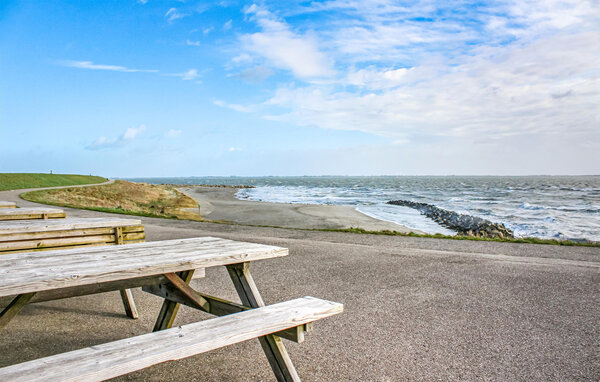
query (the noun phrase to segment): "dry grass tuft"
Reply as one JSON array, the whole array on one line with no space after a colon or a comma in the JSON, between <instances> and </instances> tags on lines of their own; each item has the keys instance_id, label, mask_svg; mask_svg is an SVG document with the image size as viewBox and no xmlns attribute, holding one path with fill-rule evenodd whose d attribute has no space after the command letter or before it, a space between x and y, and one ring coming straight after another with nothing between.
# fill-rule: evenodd
<instances>
[{"instance_id":1,"label":"dry grass tuft","mask_svg":"<svg viewBox=\"0 0 600 382\"><path fill-rule=\"evenodd\" d=\"M45 190L31 192L21 195L24 199L40 203L79 208L92 209L115 212L128 213L145 216L152 216L196 220L203 220L198 212L198 205L195 200L179 191L172 186L137 183L122 180L118 180L111 184L99 186Z\"/></svg>"}]
</instances>

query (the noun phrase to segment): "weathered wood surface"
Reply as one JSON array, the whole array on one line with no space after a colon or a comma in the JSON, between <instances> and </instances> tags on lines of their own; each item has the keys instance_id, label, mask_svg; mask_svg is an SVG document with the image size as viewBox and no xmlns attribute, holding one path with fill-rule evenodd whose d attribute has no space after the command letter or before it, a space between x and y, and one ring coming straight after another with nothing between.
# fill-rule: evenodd
<instances>
[{"instance_id":1,"label":"weathered wood surface","mask_svg":"<svg viewBox=\"0 0 600 382\"><path fill-rule=\"evenodd\" d=\"M194 293L208 303L205 307L198 304L196 297L191 299L187 296L183 294L173 285L167 282L148 284L142 287L142 291L153 294L174 303L178 303L183 305L202 310L208 313L218 316L233 314L252 309L243 305L195 291ZM288 329L274 334L285 339L299 343L303 342L305 333L312 330L312 324L308 324Z\"/></svg>"},{"instance_id":2,"label":"weathered wood surface","mask_svg":"<svg viewBox=\"0 0 600 382\"><path fill-rule=\"evenodd\" d=\"M16 208L16 203L12 202L4 201L0 201L0 208Z\"/></svg>"},{"instance_id":3,"label":"weathered wood surface","mask_svg":"<svg viewBox=\"0 0 600 382\"><path fill-rule=\"evenodd\" d=\"M40 221L42 220L26 221L12 221L0 222L0 235L7 234L15 235L14 234L50 231L61 231L82 230L94 228L120 227L131 226L140 226L142 221L138 219L120 218L67 218L65 219Z\"/></svg>"},{"instance_id":4,"label":"weathered wood surface","mask_svg":"<svg viewBox=\"0 0 600 382\"><path fill-rule=\"evenodd\" d=\"M29 207L25 208L4 208L0 209L0 220L10 220L33 219L65 218L65 214L63 210L58 209L54 208L38 207Z\"/></svg>"},{"instance_id":5,"label":"weathered wood surface","mask_svg":"<svg viewBox=\"0 0 600 382\"><path fill-rule=\"evenodd\" d=\"M284 248L259 244L241 242L211 237L173 240L99 247L89 247L21 253L9 253L0 257L0 296L12 295L129 279L194 269L273 258L288 255L288 250Z\"/></svg>"},{"instance_id":6,"label":"weathered wood surface","mask_svg":"<svg viewBox=\"0 0 600 382\"><path fill-rule=\"evenodd\" d=\"M344 310L341 304L309 297L305 297L281 303L230 315L108 343L10 366L0 369L0 381L38 381L42 382L63 381L99 381L122 375L170 360L177 360L300 325L340 313Z\"/></svg>"},{"instance_id":7,"label":"weathered wood surface","mask_svg":"<svg viewBox=\"0 0 600 382\"><path fill-rule=\"evenodd\" d=\"M100 245L110 245L140 242L144 241L145 237L144 228L138 219L83 219L59 219L61 220L7 221L0 222L0 255L9 252L21 252L74 247Z\"/></svg>"}]
</instances>

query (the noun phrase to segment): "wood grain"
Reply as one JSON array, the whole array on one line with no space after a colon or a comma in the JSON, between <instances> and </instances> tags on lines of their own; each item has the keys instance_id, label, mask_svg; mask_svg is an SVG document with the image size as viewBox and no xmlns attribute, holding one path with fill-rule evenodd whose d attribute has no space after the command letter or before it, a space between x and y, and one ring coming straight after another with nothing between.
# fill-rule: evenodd
<instances>
[{"instance_id":1,"label":"wood grain","mask_svg":"<svg viewBox=\"0 0 600 382\"><path fill-rule=\"evenodd\" d=\"M288 255L288 250L284 248L259 244L241 242L211 237L196 238L98 247L90 247L22 253L10 253L0 257L0 296L5 296L107 282L194 269L273 258Z\"/></svg>"},{"instance_id":2,"label":"wood grain","mask_svg":"<svg viewBox=\"0 0 600 382\"><path fill-rule=\"evenodd\" d=\"M0 369L0 381L38 381L42 382L65 381L101 381L148 367L155 364L171 360L177 360L300 325L340 313L344 310L341 304L309 297L305 297L281 303L230 315L117 341L14 365Z\"/></svg>"},{"instance_id":3,"label":"wood grain","mask_svg":"<svg viewBox=\"0 0 600 382\"><path fill-rule=\"evenodd\" d=\"M82 230L84 229L126 226L141 227L141 220L137 219L103 218L66 218L60 220L6 221L0 222L0 235L5 234L12 234L51 231ZM132 231L124 229L123 233L132 232L136 232L140 230Z\"/></svg>"}]
</instances>

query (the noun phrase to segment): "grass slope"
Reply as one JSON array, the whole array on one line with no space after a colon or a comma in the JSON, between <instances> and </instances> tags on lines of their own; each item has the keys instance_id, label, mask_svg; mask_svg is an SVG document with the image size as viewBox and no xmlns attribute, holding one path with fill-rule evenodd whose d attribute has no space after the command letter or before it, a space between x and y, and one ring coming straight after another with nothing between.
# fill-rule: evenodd
<instances>
[{"instance_id":1,"label":"grass slope","mask_svg":"<svg viewBox=\"0 0 600 382\"><path fill-rule=\"evenodd\" d=\"M136 183L120 180L111 184L98 186L33 191L22 194L21 198L29 201L60 206L141 216L198 220L203 220L197 211L198 205L195 200L170 186L154 185L143 183Z\"/></svg>"},{"instance_id":2,"label":"grass slope","mask_svg":"<svg viewBox=\"0 0 600 382\"><path fill-rule=\"evenodd\" d=\"M100 183L107 181L106 178L95 176L64 174L52 174L30 173L0 173L0 191L19 189L64 186Z\"/></svg>"}]
</instances>

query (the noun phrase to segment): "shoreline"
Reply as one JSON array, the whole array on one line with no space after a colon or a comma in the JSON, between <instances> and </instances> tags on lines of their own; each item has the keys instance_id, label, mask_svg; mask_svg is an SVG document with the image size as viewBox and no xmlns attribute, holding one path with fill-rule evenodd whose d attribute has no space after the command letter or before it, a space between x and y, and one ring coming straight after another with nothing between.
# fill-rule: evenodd
<instances>
[{"instance_id":1,"label":"shoreline","mask_svg":"<svg viewBox=\"0 0 600 382\"><path fill-rule=\"evenodd\" d=\"M230 187L186 186L179 186L178 189L198 202L201 215L206 219L213 220L230 221L243 224L273 226L288 228L317 229L339 229L358 228L370 231L381 231L385 230L406 233L424 234L425 232L407 227L396 223L378 219L365 214L350 206L289 203L277 203L236 199L235 195L238 190Z\"/></svg>"}]
</instances>

